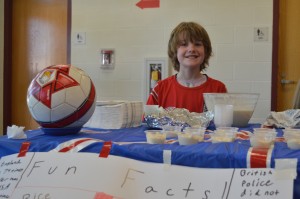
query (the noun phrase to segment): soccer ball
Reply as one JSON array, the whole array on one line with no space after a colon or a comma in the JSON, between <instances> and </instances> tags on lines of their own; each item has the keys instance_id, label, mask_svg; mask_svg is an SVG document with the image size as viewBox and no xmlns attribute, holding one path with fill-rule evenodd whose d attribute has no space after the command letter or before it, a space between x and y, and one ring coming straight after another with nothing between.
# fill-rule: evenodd
<instances>
[{"instance_id":1,"label":"soccer ball","mask_svg":"<svg viewBox=\"0 0 300 199\"><path fill-rule=\"evenodd\" d=\"M90 118L95 110L96 92L92 81L88 75L82 70L71 65L53 65L44 69L36 75L36 76L32 81L28 89L27 96L27 105L32 116L40 125L45 133L50 134L55 134L60 135L77 133L81 128Z\"/></svg>"}]
</instances>

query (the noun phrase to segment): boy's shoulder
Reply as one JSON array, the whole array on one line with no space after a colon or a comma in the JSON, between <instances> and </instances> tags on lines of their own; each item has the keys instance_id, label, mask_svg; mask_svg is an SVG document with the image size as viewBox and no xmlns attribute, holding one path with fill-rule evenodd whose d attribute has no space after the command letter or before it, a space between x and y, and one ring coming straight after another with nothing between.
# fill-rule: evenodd
<instances>
[{"instance_id":1,"label":"boy's shoulder","mask_svg":"<svg viewBox=\"0 0 300 199\"><path fill-rule=\"evenodd\" d=\"M207 76L207 83L206 85L211 88L214 88L215 91L222 92L227 92L227 90L226 85L222 82L220 81Z\"/></svg>"}]
</instances>

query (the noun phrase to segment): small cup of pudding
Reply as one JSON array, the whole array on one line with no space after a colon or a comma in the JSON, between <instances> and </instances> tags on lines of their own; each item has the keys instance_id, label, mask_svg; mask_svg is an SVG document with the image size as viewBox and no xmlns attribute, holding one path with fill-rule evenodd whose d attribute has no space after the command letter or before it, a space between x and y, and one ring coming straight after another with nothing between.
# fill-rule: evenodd
<instances>
[{"instance_id":1,"label":"small cup of pudding","mask_svg":"<svg viewBox=\"0 0 300 199\"><path fill-rule=\"evenodd\" d=\"M253 128L253 132L254 134L256 133L260 133L263 132L261 133L268 132L275 132L276 134L276 130L272 128Z\"/></svg>"},{"instance_id":2,"label":"small cup of pudding","mask_svg":"<svg viewBox=\"0 0 300 199\"><path fill-rule=\"evenodd\" d=\"M296 150L300 149L300 136L292 138L291 138L287 140L287 146L291 149Z\"/></svg>"},{"instance_id":3,"label":"small cup of pudding","mask_svg":"<svg viewBox=\"0 0 300 199\"><path fill-rule=\"evenodd\" d=\"M186 127L184 130L184 132L179 132L178 135L178 140L180 145L188 145L197 144L199 142L203 142L204 138L204 135L206 128L202 127Z\"/></svg>"},{"instance_id":4,"label":"small cup of pudding","mask_svg":"<svg viewBox=\"0 0 300 199\"><path fill-rule=\"evenodd\" d=\"M166 139L166 134L161 130L147 130L145 131L146 135L147 143L152 144L164 144L164 143Z\"/></svg>"},{"instance_id":5,"label":"small cup of pudding","mask_svg":"<svg viewBox=\"0 0 300 199\"><path fill-rule=\"evenodd\" d=\"M286 139L287 145L289 148L295 150L300 149L300 129L287 129L283 130L284 134L284 138Z\"/></svg>"},{"instance_id":6,"label":"small cup of pudding","mask_svg":"<svg viewBox=\"0 0 300 199\"><path fill-rule=\"evenodd\" d=\"M226 132L224 133L228 132L232 132L234 133L238 132L238 128L236 127L217 127L215 132Z\"/></svg>"},{"instance_id":7,"label":"small cup of pudding","mask_svg":"<svg viewBox=\"0 0 300 199\"><path fill-rule=\"evenodd\" d=\"M236 132L221 132L215 131L215 132L210 134L211 136L212 143L228 142L233 142L235 140Z\"/></svg>"},{"instance_id":8,"label":"small cup of pudding","mask_svg":"<svg viewBox=\"0 0 300 199\"><path fill-rule=\"evenodd\" d=\"M184 130L184 132L189 133L196 134L203 133L203 135L206 130L206 128L204 127L186 127Z\"/></svg>"},{"instance_id":9,"label":"small cup of pudding","mask_svg":"<svg viewBox=\"0 0 300 199\"><path fill-rule=\"evenodd\" d=\"M252 147L261 148L267 148L271 147L274 143L276 136L276 131L266 130L268 131L263 130L255 131L255 129L253 135L252 133L250 139L250 143Z\"/></svg>"},{"instance_id":10,"label":"small cup of pudding","mask_svg":"<svg viewBox=\"0 0 300 199\"><path fill-rule=\"evenodd\" d=\"M215 132L210 134L211 136L212 143L227 142L231 142L235 140L236 134L238 132L238 128L234 127L219 127L214 131Z\"/></svg>"},{"instance_id":11,"label":"small cup of pudding","mask_svg":"<svg viewBox=\"0 0 300 199\"><path fill-rule=\"evenodd\" d=\"M294 136L300 135L300 129L284 129L283 131L283 135L285 139L287 139L291 137L295 137Z\"/></svg>"},{"instance_id":12,"label":"small cup of pudding","mask_svg":"<svg viewBox=\"0 0 300 199\"><path fill-rule=\"evenodd\" d=\"M166 134L166 138L173 138L177 137L178 132L181 132L181 128L183 127L177 126L163 125L165 126L162 126L163 132Z\"/></svg>"},{"instance_id":13,"label":"small cup of pudding","mask_svg":"<svg viewBox=\"0 0 300 199\"><path fill-rule=\"evenodd\" d=\"M252 136L250 139L250 143L252 147L259 148L270 148L270 145L271 147L274 143L274 140L270 139L266 139L261 136Z\"/></svg>"}]
</instances>

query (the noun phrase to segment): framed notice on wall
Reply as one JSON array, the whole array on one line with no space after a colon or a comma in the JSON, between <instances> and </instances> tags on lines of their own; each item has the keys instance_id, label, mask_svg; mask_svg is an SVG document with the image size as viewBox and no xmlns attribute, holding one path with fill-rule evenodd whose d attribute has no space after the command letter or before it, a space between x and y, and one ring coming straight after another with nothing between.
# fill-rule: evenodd
<instances>
[{"instance_id":1,"label":"framed notice on wall","mask_svg":"<svg viewBox=\"0 0 300 199\"><path fill-rule=\"evenodd\" d=\"M158 81L159 81L167 77L168 77L169 73L168 72L168 59L166 58L145 58L145 68L144 72L145 78L143 93L144 97L144 102L145 104L151 91L154 88Z\"/></svg>"}]
</instances>

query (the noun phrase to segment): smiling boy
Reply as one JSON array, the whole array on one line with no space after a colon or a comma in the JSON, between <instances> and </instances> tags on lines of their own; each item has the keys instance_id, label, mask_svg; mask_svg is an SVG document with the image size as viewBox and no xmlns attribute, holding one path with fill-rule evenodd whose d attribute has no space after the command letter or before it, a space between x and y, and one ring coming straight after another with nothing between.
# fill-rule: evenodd
<instances>
[{"instance_id":1,"label":"smiling boy","mask_svg":"<svg viewBox=\"0 0 300 199\"><path fill-rule=\"evenodd\" d=\"M194 22L181 22L172 32L169 40L168 49L168 54L174 68L178 73L163 80L158 82L150 94L147 103L149 105L158 105L164 108L170 107L185 108L192 112L204 112L204 102L203 93L223 93L227 92L226 86L221 82L207 76L208 75L202 73L208 66L210 56L211 58L212 50L211 43L208 35L205 29L200 25Z\"/></svg>"}]
</instances>

